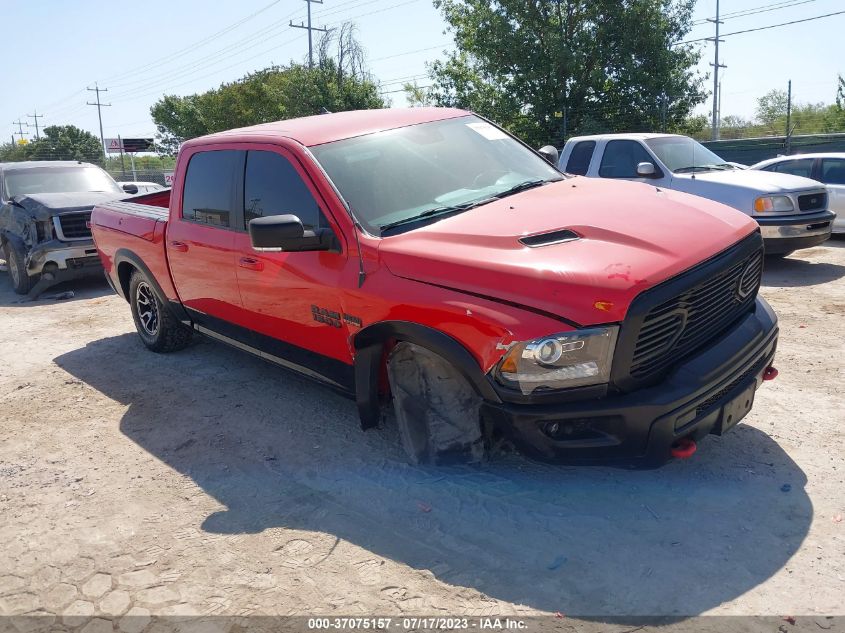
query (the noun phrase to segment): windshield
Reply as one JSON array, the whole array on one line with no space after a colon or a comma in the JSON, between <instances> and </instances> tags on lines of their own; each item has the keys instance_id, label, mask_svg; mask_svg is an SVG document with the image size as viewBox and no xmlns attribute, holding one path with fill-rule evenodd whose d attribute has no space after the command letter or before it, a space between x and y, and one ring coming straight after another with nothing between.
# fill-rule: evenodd
<instances>
[{"instance_id":1,"label":"windshield","mask_svg":"<svg viewBox=\"0 0 845 633\"><path fill-rule=\"evenodd\" d=\"M122 190L110 176L100 168L92 166L69 166L67 167L21 168L8 170L5 175L6 192L9 198L20 195L47 193L92 192L96 191L123 194Z\"/></svg>"},{"instance_id":2,"label":"windshield","mask_svg":"<svg viewBox=\"0 0 845 633\"><path fill-rule=\"evenodd\" d=\"M701 171L716 169L735 169L717 155L698 142L690 138L679 136L677 137L664 137L647 139L645 142L661 161L670 171L679 173Z\"/></svg>"},{"instance_id":3,"label":"windshield","mask_svg":"<svg viewBox=\"0 0 845 633\"><path fill-rule=\"evenodd\" d=\"M516 140L492 125L474 116L465 116L400 128L312 147L312 151L366 230L372 234L383 235L388 225L392 228L400 224L413 228L414 221L463 211L503 195L563 178L561 174L543 159Z\"/></svg>"}]
</instances>

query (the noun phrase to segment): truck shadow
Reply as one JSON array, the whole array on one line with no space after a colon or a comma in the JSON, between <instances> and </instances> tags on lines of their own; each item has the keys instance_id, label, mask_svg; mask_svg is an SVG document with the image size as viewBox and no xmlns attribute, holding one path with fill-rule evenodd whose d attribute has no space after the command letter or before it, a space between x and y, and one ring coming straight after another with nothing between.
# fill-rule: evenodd
<instances>
[{"instance_id":1,"label":"truck shadow","mask_svg":"<svg viewBox=\"0 0 845 633\"><path fill-rule=\"evenodd\" d=\"M413 568L429 570L440 580L456 587L471 587L491 597L548 611L601 620L617 616L693 616L736 598L769 579L796 553L814 517L804 473L769 436L746 424L724 437L707 439L693 459L650 471L556 466L529 462L517 456L501 457L481 467L416 467L405 464L394 429L361 432L353 402L251 357L212 343L200 343L179 354L155 355L145 351L133 333L100 340L54 359L61 368L128 408L119 425L126 437L194 482L227 509L210 514L198 528L214 534L245 534L281 527L326 533Z\"/></svg>"}]
</instances>

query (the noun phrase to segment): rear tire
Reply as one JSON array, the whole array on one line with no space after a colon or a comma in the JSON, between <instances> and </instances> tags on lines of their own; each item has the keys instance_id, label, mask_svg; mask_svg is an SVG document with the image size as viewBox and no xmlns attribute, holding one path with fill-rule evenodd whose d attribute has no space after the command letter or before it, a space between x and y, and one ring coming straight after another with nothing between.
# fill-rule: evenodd
<instances>
[{"instance_id":1,"label":"rear tire","mask_svg":"<svg viewBox=\"0 0 845 633\"><path fill-rule=\"evenodd\" d=\"M458 370L442 357L427 349L407 342L399 342L389 355L387 370L398 425L403 447L412 463L469 463L483 461L485 454L480 412L482 399Z\"/></svg>"},{"instance_id":2,"label":"rear tire","mask_svg":"<svg viewBox=\"0 0 845 633\"><path fill-rule=\"evenodd\" d=\"M193 332L174 317L169 308L165 306L155 290L153 285L144 273L136 270L130 278L129 291L129 301L134 322L139 336L146 347L155 352L162 353L177 351L186 347L191 341Z\"/></svg>"},{"instance_id":3,"label":"rear tire","mask_svg":"<svg viewBox=\"0 0 845 633\"><path fill-rule=\"evenodd\" d=\"M7 242L5 249L6 251L6 259L9 273L14 291L20 295L26 295L38 281L39 276L31 276L27 273L25 252L13 242Z\"/></svg>"}]
</instances>

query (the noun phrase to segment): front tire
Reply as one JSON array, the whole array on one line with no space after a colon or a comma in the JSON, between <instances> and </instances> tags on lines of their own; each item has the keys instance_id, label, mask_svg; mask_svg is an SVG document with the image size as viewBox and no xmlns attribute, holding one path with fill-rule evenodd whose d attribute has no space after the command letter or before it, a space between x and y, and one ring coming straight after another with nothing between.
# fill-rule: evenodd
<instances>
[{"instance_id":1,"label":"front tire","mask_svg":"<svg viewBox=\"0 0 845 633\"><path fill-rule=\"evenodd\" d=\"M151 281L141 271L135 271L132 275L129 286L129 300L134 323L140 338L147 348L158 353L165 353L179 350L184 348L190 343L193 331L178 321L164 304L157 294Z\"/></svg>"},{"instance_id":2,"label":"front tire","mask_svg":"<svg viewBox=\"0 0 845 633\"><path fill-rule=\"evenodd\" d=\"M8 270L14 291L20 295L27 295L38 280L38 276L30 276L27 271L26 266L26 256L22 249L13 242L6 243L6 257Z\"/></svg>"},{"instance_id":3,"label":"front tire","mask_svg":"<svg viewBox=\"0 0 845 633\"><path fill-rule=\"evenodd\" d=\"M412 463L470 463L483 461L485 454L480 412L482 400L471 385L455 367L441 356L425 348L406 342L399 342L389 355L387 370L398 425L403 447Z\"/></svg>"}]
</instances>

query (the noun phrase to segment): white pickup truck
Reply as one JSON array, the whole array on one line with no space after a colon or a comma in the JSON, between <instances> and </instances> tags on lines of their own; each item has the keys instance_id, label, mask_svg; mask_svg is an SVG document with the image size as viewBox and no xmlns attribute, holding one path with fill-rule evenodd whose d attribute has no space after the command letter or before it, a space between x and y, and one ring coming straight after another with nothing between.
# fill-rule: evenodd
<instances>
[{"instance_id":1,"label":"white pickup truck","mask_svg":"<svg viewBox=\"0 0 845 633\"><path fill-rule=\"evenodd\" d=\"M835 214L828 209L828 192L823 184L810 179L786 174L737 169L693 139L681 135L632 133L574 137L566 142L558 162L559 169L570 174L594 177L636 180L664 188L695 194L730 206L754 218L760 225L767 255L785 256L797 249L814 246L829 239Z\"/></svg>"}]
</instances>

